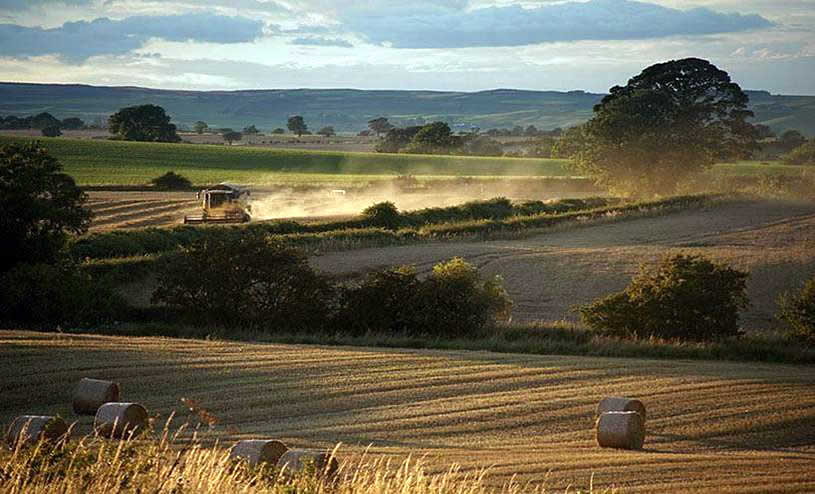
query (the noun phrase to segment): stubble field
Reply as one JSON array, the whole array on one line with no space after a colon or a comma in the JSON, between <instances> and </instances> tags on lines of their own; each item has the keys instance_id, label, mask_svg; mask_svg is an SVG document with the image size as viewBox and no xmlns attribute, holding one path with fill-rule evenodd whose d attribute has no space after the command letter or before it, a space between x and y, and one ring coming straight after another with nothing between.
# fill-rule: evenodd
<instances>
[{"instance_id":1,"label":"stubble field","mask_svg":"<svg viewBox=\"0 0 815 494\"><path fill-rule=\"evenodd\" d=\"M514 355L488 353L394 350L74 335L0 331L3 399L0 403L0 422L7 424L15 415L25 413L56 413L75 421L70 409L71 388L81 377L90 376L120 381L125 399L142 402L163 421L173 411L178 411L177 423L190 419L179 399L194 399L221 420L208 438L218 438L223 447L240 438L272 437L296 446L329 446L342 441L341 452L358 452L371 445L371 454L398 457L426 454L431 471L442 471L455 461L467 472L489 467L486 482L498 485L516 474L519 481L545 482L550 492L562 492L568 487L620 487L625 492L806 492L815 491L815 368L778 365ZM593 433L593 411L600 397L619 394L640 397L648 408L646 450L633 452L597 448ZM90 420L82 417L77 428L79 433L88 433Z\"/></svg>"}]
</instances>

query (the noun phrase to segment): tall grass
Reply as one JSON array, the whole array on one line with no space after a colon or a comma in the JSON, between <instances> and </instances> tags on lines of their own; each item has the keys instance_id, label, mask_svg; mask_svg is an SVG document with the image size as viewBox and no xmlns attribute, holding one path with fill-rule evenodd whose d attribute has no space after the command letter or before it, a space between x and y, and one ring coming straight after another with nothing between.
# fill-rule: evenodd
<instances>
[{"instance_id":1,"label":"tall grass","mask_svg":"<svg viewBox=\"0 0 815 494\"><path fill-rule=\"evenodd\" d=\"M121 492L168 494L192 493L303 494L495 494L547 493L544 485L520 484L512 479L499 487L491 487L484 481L489 469L464 474L456 464L441 473L431 474L426 470L422 460L409 456L399 463L382 456L375 457L366 453L351 456L341 462L337 474L329 479L312 469L296 474L266 465L252 467L244 462L231 459L228 450L216 444L208 446L194 434L190 440L179 440L183 427L172 435L166 426L161 436L145 439L112 441L95 436L87 436L78 440L61 439L55 444L40 442L29 448L18 447L0 452L0 492L11 494L109 494ZM580 494L578 490L569 488L568 492Z\"/></svg>"}]
</instances>

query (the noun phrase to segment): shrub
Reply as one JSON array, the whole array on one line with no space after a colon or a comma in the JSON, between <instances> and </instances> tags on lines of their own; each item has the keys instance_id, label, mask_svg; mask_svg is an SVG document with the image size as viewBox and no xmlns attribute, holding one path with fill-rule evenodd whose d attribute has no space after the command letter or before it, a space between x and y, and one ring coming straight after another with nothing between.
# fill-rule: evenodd
<instances>
[{"instance_id":1,"label":"shrub","mask_svg":"<svg viewBox=\"0 0 815 494\"><path fill-rule=\"evenodd\" d=\"M815 165L815 139L808 140L788 153L783 156L784 163L790 165Z\"/></svg>"},{"instance_id":2,"label":"shrub","mask_svg":"<svg viewBox=\"0 0 815 494\"><path fill-rule=\"evenodd\" d=\"M178 309L197 320L203 320L231 326L262 328L272 331L278 329L319 329L325 322L333 293L330 283L311 269L305 256L300 252L269 241L264 235L256 233L225 233L196 243L176 254L162 258L158 271L158 285L152 300Z\"/></svg>"},{"instance_id":3,"label":"shrub","mask_svg":"<svg viewBox=\"0 0 815 494\"><path fill-rule=\"evenodd\" d=\"M128 313L127 303L107 287L98 283L69 264L22 264L17 265L0 277L0 313L6 322L27 323L40 327L71 326L88 327L123 319Z\"/></svg>"},{"instance_id":4,"label":"shrub","mask_svg":"<svg viewBox=\"0 0 815 494\"><path fill-rule=\"evenodd\" d=\"M792 336L798 339L802 339L811 343L815 343L815 276L805 283L802 289L796 294L785 293L779 297L779 310L777 317L788 324L791 330L790 332Z\"/></svg>"},{"instance_id":5,"label":"shrub","mask_svg":"<svg viewBox=\"0 0 815 494\"><path fill-rule=\"evenodd\" d=\"M364 220L371 226L395 230L399 228L401 224L401 219L400 214L394 203L387 201L374 204L363 210L362 215Z\"/></svg>"},{"instance_id":6,"label":"shrub","mask_svg":"<svg viewBox=\"0 0 815 494\"><path fill-rule=\"evenodd\" d=\"M157 188L165 190L186 190L192 188L192 184L190 180L183 176L172 171L168 171L168 172L158 177L151 180L151 183Z\"/></svg>"},{"instance_id":7,"label":"shrub","mask_svg":"<svg viewBox=\"0 0 815 494\"><path fill-rule=\"evenodd\" d=\"M337 326L355 335L376 332L450 338L475 335L494 322L508 319L511 303L505 291L500 276L483 281L474 267L460 258L455 258L445 263L437 264L428 278L420 281L413 267L400 267L372 273L360 285L344 288L340 298L340 309L336 318Z\"/></svg>"},{"instance_id":8,"label":"shrub","mask_svg":"<svg viewBox=\"0 0 815 494\"><path fill-rule=\"evenodd\" d=\"M623 292L615 293L578 308L582 321L591 328L614 336L638 338L656 337L672 339L699 341L715 340L740 334L738 323L739 310L748 306L745 290L748 274L697 256L680 255L665 258L654 270L643 266L638 274Z\"/></svg>"},{"instance_id":9,"label":"shrub","mask_svg":"<svg viewBox=\"0 0 815 494\"><path fill-rule=\"evenodd\" d=\"M42 128L41 131L42 136L47 137L57 137L62 135L60 127L56 125L53 125Z\"/></svg>"}]
</instances>

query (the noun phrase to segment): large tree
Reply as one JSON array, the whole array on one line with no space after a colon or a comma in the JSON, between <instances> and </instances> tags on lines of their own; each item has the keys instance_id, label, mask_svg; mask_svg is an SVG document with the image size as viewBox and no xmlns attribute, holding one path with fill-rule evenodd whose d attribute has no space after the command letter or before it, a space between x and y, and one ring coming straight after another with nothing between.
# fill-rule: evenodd
<instances>
[{"instance_id":1,"label":"large tree","mask_svg":"<svg viewBox=\"0 0 815 494\"><path fill-rule=\"evenodd\" d=\"M705 60L688 58L652 65L629 81L626 86L615 86L594 109L594 116L584 127L585 144L573 163L580 172L591 175L600 183L619 193L639 196L673 193L681 181L708 168L718 160L744 155L756 147L756 131L746 120L753 113L746 109L748 98L738 85L730 80L728 74Z\"/></svg>"},{"instance_id":2,"label":"large tree","mask_svg":"<svg viewBox=\"0 0 815 494\"><path fill-rule=\"evenodd\" d=\"M308 128L302 116L297 115L295 116L289 117L287 124L288 129L292 132L298 135L298 137L302 136L308 129Z\"/></svg>"},{"instance_id":3,"label":"large tree","mask_svg":"<svg viewBox=\"0 0 815 494\"><path fill-rule=\"evenodd\" d=\"M86 231L90 222L90 211L84 207L86 196L76 185L71 177L63 173L60 163L36 143L23 145L10 144L0 148L0 236L3 240L3 254L0 258L0 273L20 262L48 262L53 261L71 233L78 234Z\"/></svg>"},{"instance_id":4,"label":"large tree","mask_svg":"<svg viewBox=\"0 0 815 494\"><path fill-rule=\"evenodd\" d=\"M390 124L387 118L383 117L379 117L368 121L368 126L370 130L374 132L377 136L390 130L394 128L392 124Z\"/></svg>"},{"instance_id":5,"label":"large tree","mask_svg":"<svg viewBox=\"0 0 815 494\"><path fill-rule=\"evenodd\" d=\"M180 142L180 138L176 132L176 126L170 123L170 118L162 107L156 105L148 104L144 105L123 108L111 116L108 123L110 132L117 135L126 140L139 141L166 142Z\"/></svg>"}]
</instances>

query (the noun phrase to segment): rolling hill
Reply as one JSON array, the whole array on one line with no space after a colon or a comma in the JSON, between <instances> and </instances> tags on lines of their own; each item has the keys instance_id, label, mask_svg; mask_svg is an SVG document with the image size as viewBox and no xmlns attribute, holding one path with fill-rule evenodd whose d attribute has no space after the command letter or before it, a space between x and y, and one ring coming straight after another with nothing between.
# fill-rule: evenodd
<instances>
[{"instance_id":1,"label":"rolling hill","mask_svg":"<svg viewBox=\"0 0 815 494\"><path fill-rule=\"evenodd\" d=\"M213 127L241 128L253 124L264 131L285 126L288 116L295 114L303 115L311 130L332 124L338 131L357 132L366 128L368 119L386 115L396 126L414 125L439 120L446 121L457 129L469 129L472 125L484 129L534 125L541 129L565 128L582 122L590 117L593 107L604 95L577 91L562 92L503 89L475 92L414 91L332 89L258 90L228 91L191 91L163 90L134 87L102 87L82 85L0 83L0 115L29 115L46 111L60 118L79 117L88 122L105 117L126 106L150 103L164 107L179 126L186 127L201 119ZM809 136L815 135L815 96L793 96L773 95L765 91L748 91L757 122L768 125L778 132L793 128Z\"/></svg>"}]
</instances>

